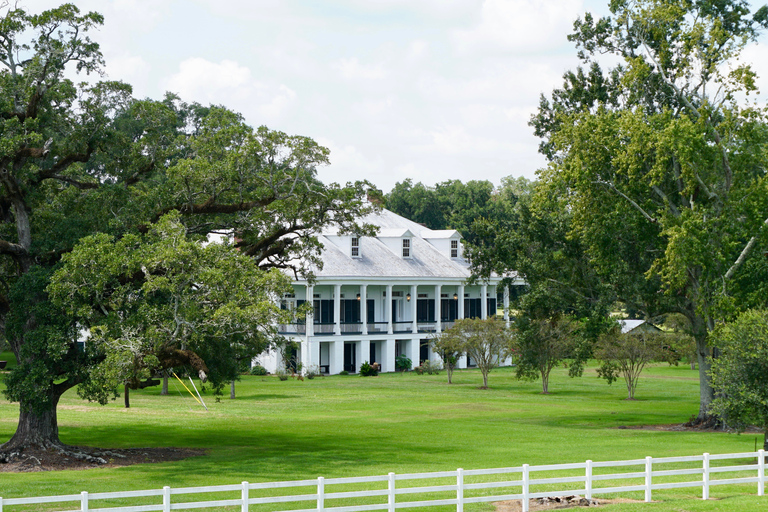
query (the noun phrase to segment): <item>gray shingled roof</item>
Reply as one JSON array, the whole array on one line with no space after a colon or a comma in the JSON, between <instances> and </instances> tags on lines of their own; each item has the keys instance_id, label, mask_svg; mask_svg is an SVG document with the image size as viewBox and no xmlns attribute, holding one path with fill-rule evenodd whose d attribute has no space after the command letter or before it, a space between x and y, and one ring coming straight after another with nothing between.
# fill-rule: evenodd
<instances>
[{"instance_id":1,"label":"gray shingled roof","mask_svg":"<svg viewBox=\"0 0 768 512\"><path fill-rule=\"evenodd\" d=\"M318 238L324 246L322 257L324 265L322 270L312 269L318 278L343 277L387 277L454 278L464 280L470 276L469 263L462 258L452 258L440 252L424 238L449 238L454 232L450 230L434 231L387 210L365 216L362 221L379 227L381 236L400 236L407 230L413 233L411 253L411 258L404 258L393 252L378 238L362 237L360 241L360 258L353 258L324 236ZM335 236L338 230L332 228L325 231L323 235Z\"/></svg>"}]
</instances>

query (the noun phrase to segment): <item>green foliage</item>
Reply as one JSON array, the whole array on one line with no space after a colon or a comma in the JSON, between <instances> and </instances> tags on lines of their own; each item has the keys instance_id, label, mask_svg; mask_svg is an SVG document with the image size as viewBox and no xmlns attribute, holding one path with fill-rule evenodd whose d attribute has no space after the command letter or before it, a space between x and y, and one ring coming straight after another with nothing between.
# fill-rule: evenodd
<instances>
[{"instance_id":1,"label":"green foliage","mask_svg":"<svg viewBox=\"0 0 768 512\"><path fill-rule=\"evenodd\" d=\"M99 47L88 35L104 21L98 13L82 14L72 3L34 15L8 4L0 8L0 202L4 213L0 218L0 294L2 335L21 364L9 375L7 395L21 402L21 420L29 423L29 438L59 442L55 424L47 425L47 432L33 432L41 415L51 413L62 393L79 384L83 395L104 402L117 382L145 385L154 370L175 363L203 370L213 383L225 382L239 362L272 341L264 329L249 330L256 318L274 317L268 294L279 289L284 279L270 269L290 268L303 275L318 257L320 246L315 233L328 224L369 235L373 227L357 225L359 216L373 209L365 200L368 183L324 185L317 178L317 167L328 163L328 150L309 138L246 125L240 115L223 108L184 103L171 93L161 101L133 99L130 85L107 81L75 81L69 78L79 72L102 74L104 62ZM231 235L239 255L230 246L199 250L191 248L211 233ZM80 326L92 329L85 353L76 349ZM238 282L256 266L259 282ZM168 242L161 241L169 224L167 214L175 215ZM68 265L69 277L54 271ZM176 256L171 241L181 244ZM175 321L169 313L178 306Z\"/></svg>"},{"instance_id":2,"label":"green foliage","mask_svg":"<svg viewBox=\"0 0 768 512\"><path fill-rule=\"evenodd\" d=\"M359 375L363 377L376 376L378 375L378 370L372 365L365 361L361 366L359 371Z\"/></svg>"},{"instance_id":3,"label":"green foliage","mask_svg":"<svg viewBox=\"0 0 768 512\"><path fill-rule=\"evenodd\" d=\"M464 354L463 338L456 330L449 329L431 337L430 342L433 352L439 356L443 362L443 366L446 371L448 379L448 383L452 384L452 376L459 359Z\"/></svg>"},{"instance_id":4,"label":"green foliage","mask_svg":"<svg viewBox=\"0 0 768 512\"><path fill-rule=\"evenodd\" d=\"M718 392L711 405L712 411L719 415L730 426L742 431L753 423L768 433L768 310L751 310L743 313L735 321L719 326L713 333L713 341L719 349L718 357L713 359L711 372L713 385Z\"/></svg>"},{"instance_id":5,"label":"green foliage","mask_svg":"<svg viewBox=\"0 0 768 512\"><path fill-rule=\"evenodd\" d=\"M405 372L412 368L412 360L403 354L399 354L395 359L395 367L397 371Z\"/></svg>"},{"instance_id":6,"label":"green foliage","mask_svg":"<svg viewBox=\"0 0 768 512\"><path fill-rule=\"evenodd\" d=\"M665 335L661 333L643 332L622 333L616 326L614 329L600 338L596 347L595 356L601 361L601 365L597 370L598 377L605 379L609 385L616 381L622 376L625 381L628 394L627 400L634 400L640 375L647 365L654 361L670 361L674 354L669 349Z\"/></svg>"},{"instance_id":7,"label":"green foliage","mask_svg":"<svg viewBox=\"0 0 768 512\"><path fill-rule=\"evenodd\" d=\"M269 373L268 372L263 366L259 365L253 365L250 370L250 374L256 376L265 376Z\"/></svg>"},{"instance_id":8,"label":"green foliage","mask_svg":"<svg viewBox=\"0 0 768 512\"><path fill-rule=\"evenodd\" d=\"M493 317L486 319L458 319L451 328L447 330L448 335L456 338L455 342L474 362L481 372L483 380L482 389L488 389L488 375L492 369L499 365L501 361L505 359L511 354L512 342L512 335L503 322Z\"/></svg>"},{"instance_id":9,"label":"green foliage","mask_svg":"<svg viewBox=\"0 0 768 512\"><path fill-rule=\"evenodd\" d=\"M283 369L279 369L281 370L276 371L276 375L280 381L287 381L290 376L290 372L287 371Z\"/></svg>"},{"instance_id":10,"label":"green foliage","mask_svg":"<svg viewBox=\"0 0 768 512\"><path fill-rule=\"evenodd\" d=\"M347 376L349 375L349 372L345 370L342 370L342 371L338 373L338 375Z\"/></svg>"},{"instance_id":11,"label":"green foliage","mask_svg":"<svg viewBox=\"0 0 768 512\"><path fill-rule=\"evenodd\" d=\"M315 377L319 377L323 375L318 365L310 365L304 369L303 373L304 377L310 380L314 379Z\"/></svg>"},{"instance_id":12,"label":"green foliage","mask_svg":"<svg viewBox=\"0 0 768 512\"><path fill-rule=\"evenodd\" d=\"M549 377L552 370L561 364L569 357L577 361L571 365L575 369L571 376L580 376L583 366L584 357L580 357L577 350L578 340L577 334L578 324L570 318L561 316L556 316L550 319L537 319L519 318L515 325L515 334L512 344L512 351L516 365L516 374L519 379L534 380L541 377L542 385L542 393L547 394L549 390Z\"/></svg>"},{"instance_id":13,"label":"green foliage","mask_svg":"<svg viewBox=\"0 0 768 512\"><path fill-rule=\"evenodd\" d=\"M426 360L416 369L418 374L438 375L442 369L442 365L438 362L434 362L432 361Z\"/></svg>"}]
</instances>

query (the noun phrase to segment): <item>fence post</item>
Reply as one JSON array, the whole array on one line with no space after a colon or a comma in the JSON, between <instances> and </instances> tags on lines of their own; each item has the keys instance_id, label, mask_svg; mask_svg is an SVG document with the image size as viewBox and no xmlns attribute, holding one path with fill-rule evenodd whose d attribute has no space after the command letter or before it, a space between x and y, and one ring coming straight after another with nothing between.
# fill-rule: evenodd
<instances>
[{"instance_id":1,"label":"fence post","mask_svg":"<svg viewBox=\"0 0 768 512\"><path fill-rule=\"evenodd\" d=\"M463 512L464 502L464 486L463 469L458 467L457 472L457 512Z\"/></svg>"},{"instance_id":2,"label":"fence post","mask_svg":"<svg viewBox=\"0 0 768 512\"><path fill-rule=\"evenodd\" d=\"M1 496L0 498L0 512L4 511L3 510L3 500Z\"/></svg>"},{"instance_id":3,"label":"fence post","mask_svg":"<svg viewBox=\"0 0 768 512\"><path fill-rule=\"evenodd\" d=\"M163 489L163 512L170 512L171 510L171 495L170 490L172 489L168 486L164 486Z\"/></svg>"},{"instance_id":4,"label":"fence post","mask_svg":"<svg viewBox=\"0 0 768 512\"><path fill-rule=\"evenodd\" d=\"M249 484L246 480L241 483L242 487L241 494L241 512L248 512L249 508Z\"/></svg>"},{"instance_id":5,"label":"fence post","mask_svg":"<svg viewBox=\"0 0 768 512\"><path fill-rule=\"evenodd\" d=\"M388 483L388 512L395 512L395 473L391 472L387 475L389 476Z\"/></svg>"},{"instance_id":6,"label":"fence post","mask_svg":"<svg viewBox=\"0 0 768 512\"><path fill-rule=\"evenodd\" d=\"M709 500L710 474L710 453L703 453L703 472L702 483L703 481L702 498L704 500Z\"/></svg>"},{"instance_id":7,"label":"fence post","mask_svg":"<svg viewBox=\"0 0 768 512\"><path fill-rule=\"evenodd\" d=\"M318 477L317 488L317 510L320 511L324 510L324 477Z\"/></svg>"},{"instance_id":8,"label":"fence post","mask_svg":"<svg viewBox=\"0 0 768 512\"><path fill-rule=\"evenodd\" d=\"M585 498L591 501L592 495L592 460L587 460L586 463L585 490Z\"/></svg>"},{"instance_id":9,"label":"fence post","mask_svg":"<svg viewBox=\"0 0 768 512\"><path fill-rule=\"evenodd\" d=\"M765 486L765 453L763 449L759 449L758 452L758 472L759 470L758 479L758 495L763 497Z\"/></svg>"},{"instance_id":10,"label":"fence post","mask_svg":"<svg viewBox=\"0 0 768 512\"><path fill-rule=\"evenodd\" d=\"M645 464L646 467L645 472L645 502L652 502L652 456L647 456Z\"/></svg>"},{"instance_id":11,"label":"fence post","mask_svg":"<svg viewBox=\"0 0 768 512\"><path fill-rule=\"evenodd\" d=\"M88 512L89 508L88 497L88 492L86 491L82 491L81 494L81 512Z\"/></svg>"},{"instance_id":12,"label":"fence post","mask_svg":"<svg viewBox=\"0 0 768 512\"><path fill-rule=\"evenodd\" d=\"M523 464L522 469L523 470L522 475L522 512L529 512L529 464Z\"/></svg>"}]
</instances>

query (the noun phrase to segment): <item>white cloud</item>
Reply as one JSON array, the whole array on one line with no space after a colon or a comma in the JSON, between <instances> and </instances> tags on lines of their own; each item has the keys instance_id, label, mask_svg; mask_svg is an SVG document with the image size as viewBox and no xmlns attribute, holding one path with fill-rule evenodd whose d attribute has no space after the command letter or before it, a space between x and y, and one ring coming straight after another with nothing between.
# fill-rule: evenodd
<instances>
[{"instance_id":1,"label":"white cloud","mask_svg":"<svg viewBox=\"0 0 768 512\"><path fill-rule=\"evenodd\" d=\"M541 53L563 44L575 18L580 14L583 7L582 0L562 0L552 1L530 0L484 0L481 10L479 23L467 30L457 30L454 35L459 52L471 52L477 49L499 52L534 53Z\"/></svg>"},{"instance_id":2,"label":"white cloud","mask_svg":"<svg viewBox=\"0 0 768 512\"><path fill-rule=\"evenodd\" d=\"M339 71L343 79L352 80L379 80L384 78L387 74L381 63L373 64L361 64L356 57L347 59L340 59L332 64L332 69Z\"/></svg>"},{"instance_id":3,"label":"white cloud","mask_svg":"<svg viewBox=\"0 0 768 512\"><path fill-rule=\"evenodd\" d=\"M165 83L166 89L176 93L186 101L197 101L201 103L221 104L242 112L257 124L272 123L278 122L295 101L297 96L296 92L286 85L280 84L273 85L255 80L249 68L230 60L224 60L219 63L214 63L202 58L191 58L182 62L177 73L171 76Z\"/></svg>"}]
</instances>

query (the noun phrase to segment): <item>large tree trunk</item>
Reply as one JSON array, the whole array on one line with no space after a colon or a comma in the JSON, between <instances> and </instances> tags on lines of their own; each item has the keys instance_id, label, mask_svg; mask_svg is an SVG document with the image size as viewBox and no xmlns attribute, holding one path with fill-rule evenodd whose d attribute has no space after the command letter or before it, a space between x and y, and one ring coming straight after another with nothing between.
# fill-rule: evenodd
<instances>
[{"instance_id":1,"label":"large tree trunk","mask_svg":"<svg viewBox=\"0 0 768 512\"><path fill-rule=\"evenodd\" d=\"M0 454L7 454L20 451L29 447L37 447L47 449L53 447L64 447L59 438L57 418L57 407L60 395L53 397L49 406L45 409L37 412L29 410L23 399L20 405L20 412L17 430L11 439L6 443L0 446Z\"/></svg>"},{"instance_id":2,"label":"large tree trunk","mask_svg":"<svg viewBox=\"0 0 768 512\"><path fill-rule=\"evenodd\" d=\"M162 374L162 386L161 395L168 395L168 374L167 370L164 370Z\"/></svg>"}]
</instances>

